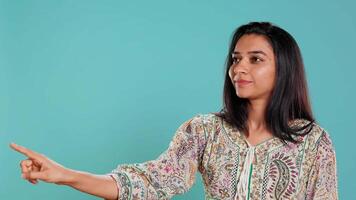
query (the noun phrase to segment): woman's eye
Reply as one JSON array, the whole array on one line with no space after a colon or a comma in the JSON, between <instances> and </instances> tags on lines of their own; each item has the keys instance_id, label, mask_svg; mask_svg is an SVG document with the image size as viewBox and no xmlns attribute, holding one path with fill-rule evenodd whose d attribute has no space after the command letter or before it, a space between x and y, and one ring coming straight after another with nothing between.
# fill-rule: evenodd
<instances>
[{"instance_id":1,"label":"woman's eye","mask_svg":"<svg viewBox=\"0 0 356 200\"><path fill-rule=\"evenodd\" d=\"M232 63L234 64L238 63L240 59L236 58L237 57L232 57Z\"/></svg>"},{"instance_id":2,"label":"woman's eye","mask_svg":"<svg viewBox=\"0 0 356 200\"><path fill-rule=\"evenodd\" d=\"M252 57L251 60L253 63L259 62L263 61L263 60L257 57Z\"/></svg>"}]
</instances>

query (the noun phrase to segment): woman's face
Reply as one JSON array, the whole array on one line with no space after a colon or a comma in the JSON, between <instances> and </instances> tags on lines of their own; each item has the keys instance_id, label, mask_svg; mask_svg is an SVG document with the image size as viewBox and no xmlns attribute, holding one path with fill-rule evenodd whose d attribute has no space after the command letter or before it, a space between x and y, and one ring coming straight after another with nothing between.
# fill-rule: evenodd
<instances>
[{"instance_id":1,"label":"woman's face","mask_svg":"<svg viewBox=\"0 0 356 200\"><path fill-rule=\"evenodd\" d=\"M229 75L236 91L237 96L241 98L246 98L250 100L261 99L268 99L270 96L273 90L275 82L275 73L276 69L275 64L275 58L272 47L265 36L254 34L248 34L242 36L238 41L235 46L234 52L232 54L233 63L230 67L229 71Z\"/></svg>"}]
</instances>

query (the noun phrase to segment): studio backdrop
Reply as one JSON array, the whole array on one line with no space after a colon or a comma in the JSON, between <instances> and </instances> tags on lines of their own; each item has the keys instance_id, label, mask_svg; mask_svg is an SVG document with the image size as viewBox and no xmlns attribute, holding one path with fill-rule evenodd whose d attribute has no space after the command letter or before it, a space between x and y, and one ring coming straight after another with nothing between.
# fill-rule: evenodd
<instances>
[{"instance_id":1,"label":"studio backdrop","mask_svg":"<svg viewBox=\"0 0 356 200\"><path fill-rule=\"evenodd\" d=\"M8 148L9 142L15 142L42 153L67 167L99 174L108 173L119 164L138 163L157 158L168 146L177 128L186 120L200 113L215 112L221 110L225 61L231 36L236 27L251 21L269 21L284 28L294 36L302 50L314 114L319 124L329 132L336 150L340 199L353 199L356 186L355 116L356 110L355 74L356 18L354 2L345 0L333 1L244 1L240 0L212 1L163 1L55 0L0 0L0 199L47 199L56 200L69 199L86 200L99 198L78 192L68 187L42 183L33 185L21 179L19 163L24 157ZM173 198L177 200L189 199L196 200L205 198L201 175L197 173L194 186L185 194Z\"/></svg>"}]
</instances>

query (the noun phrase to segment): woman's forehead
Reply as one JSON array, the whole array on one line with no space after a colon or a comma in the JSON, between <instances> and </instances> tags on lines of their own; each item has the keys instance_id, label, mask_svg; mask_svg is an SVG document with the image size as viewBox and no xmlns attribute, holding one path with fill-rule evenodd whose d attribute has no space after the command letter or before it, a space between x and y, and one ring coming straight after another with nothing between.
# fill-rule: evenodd
<instances>
[{"instance_id":1,"label":"woman's forehead","mask_svg":"<svg viewBox=\"0 0 356 200\"><path fill-rule=\"evenodd\" d=\"M234 49L234 53L241 54L246 54L250 52L257 52L261 51L267 54L268 55L273 55L273 49L270 43L266 37L262 35L253 34L249 34L247 35L243 35L237 42Z\"/></svg>"}]
</instances>

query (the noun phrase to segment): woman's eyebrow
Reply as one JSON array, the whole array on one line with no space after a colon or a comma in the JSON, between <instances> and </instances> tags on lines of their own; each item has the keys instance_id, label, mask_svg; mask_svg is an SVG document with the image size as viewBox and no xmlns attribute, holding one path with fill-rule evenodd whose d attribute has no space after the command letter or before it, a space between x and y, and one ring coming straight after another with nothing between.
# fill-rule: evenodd
<instances>
[{"instance_id":1,"label":"woman's eyebrow","mask_svg":"<svg viewBox=\"0 0 356 200\"><path fill-rule=\"evenodd\" d=\"M262 54L266 56L267 56L267 54L261 50L257 50L253 51L248 51L247 54ZM235 51L231 54L233 55L242 54L240 53L241 52Z\"/></svg>"}]
</instances>

